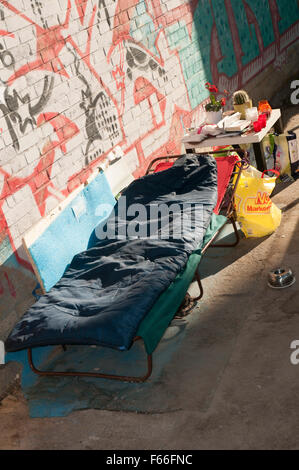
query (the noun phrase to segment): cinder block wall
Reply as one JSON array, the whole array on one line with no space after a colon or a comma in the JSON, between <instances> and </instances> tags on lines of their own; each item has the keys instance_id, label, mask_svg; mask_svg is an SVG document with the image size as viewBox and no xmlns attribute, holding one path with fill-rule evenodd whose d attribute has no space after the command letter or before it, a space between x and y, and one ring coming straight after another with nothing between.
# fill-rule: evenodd
<instances>
[{"instance_id":1,"label":"cinder block wall","mask_svg":"<svg viewBox=\"0 0 299 470\"><path fill-rule=\"evenodd\" d=\"M255 97L268 98L279 84L298 70L299 8L296 0L41 0L0 0L0 340L4 340L12 326L34 300L34 292L37 283L21 245L22 235L85 180L93 169L113 156L111 152L122 151L127 165L127 171L137 177L143 174L148 163L157 155L181 152L180 140L185 129L200 122L207 93L204 85L207 80L231 92L242 87L249 88Z\"/></svg>"}]
</instances>

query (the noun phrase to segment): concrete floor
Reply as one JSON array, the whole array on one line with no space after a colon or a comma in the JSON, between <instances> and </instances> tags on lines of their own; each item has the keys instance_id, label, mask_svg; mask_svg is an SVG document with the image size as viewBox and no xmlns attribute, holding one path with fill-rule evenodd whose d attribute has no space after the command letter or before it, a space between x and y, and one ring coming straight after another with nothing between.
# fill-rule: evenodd
<instances>
[{"instance_id":1,"label":"concrete floor","mask_svg":"<svg viewBox=\"0 0 299 470\"><path fill-rule=\"evenodd\" d=\"M26 401L18 387L2 401L0 408L0 449L9 449L187 449L299 449L299 422L298 418L299 400L299 366L290 364L291 342L299 338L299 249L299 180L278 193L272 200L283 210L282 224L272 236L264 239L242 240L238 247L224 251L210 250L201 265L205 295L198 308L187 321L187 330L183 340L161 372L152 388L153 394L154 411L138 412L97 410L76 411L64 418L30 418ZM270 270L283 265L297 271L298 282L289 288L278 292L267 287L267 275ZM285 125L289 129L298 127L299 119L293 108L285 112ZM158 349L154 355L154 360L158 361Z\"/></svg>"}]
</instances>

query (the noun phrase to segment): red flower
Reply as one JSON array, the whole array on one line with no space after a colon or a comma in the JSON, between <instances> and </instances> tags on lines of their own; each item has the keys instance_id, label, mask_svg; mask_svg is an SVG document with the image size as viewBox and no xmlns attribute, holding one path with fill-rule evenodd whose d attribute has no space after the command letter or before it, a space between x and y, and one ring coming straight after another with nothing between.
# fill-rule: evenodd
<instances>
[{"instance_id":1,"label":"red flower","mask_svg":"<svg viewBox=\"0 0 299 470\"><path fill-rule=\"evenodd\" d=\"M226 104L226 98L222 98L221 101L221 106L223 106L223 108Z\"/></svg>"},{"instance_id":2,"label":"red flower","mask_svg":"<svg viewBox=\"0 0 299 470\"><path fill-rule=\"evenodd\" d=\"M218 88L214 85L213 85L209 87L209 91L212 93L218 93Z\"/></svg>"}]
</instances>

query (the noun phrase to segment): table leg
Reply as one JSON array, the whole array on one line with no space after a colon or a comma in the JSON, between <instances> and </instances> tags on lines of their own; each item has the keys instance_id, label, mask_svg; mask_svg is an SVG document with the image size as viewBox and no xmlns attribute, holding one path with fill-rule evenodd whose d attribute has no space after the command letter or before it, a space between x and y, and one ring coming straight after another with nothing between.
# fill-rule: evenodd
<instances>
[{"instance_id":1,"label":"table leg","mask_svg":"<svg viewBox=\"0 0 299 470\"><path fill-rule=\"evenodd\" d=\"M283 134L284 131L283 124L281 116L276 122L274 125L274 129L277 134Z\"/></svg>"},{"instance_id":2,"label":"table leg","mask_svg":"<svg viewBox=\"0 0 299 470\"><path fill-rule=\"evenodd\" d=\"M262 151L261 144L259 143L254 143L253 146L255 157L257 168L258 170L262 172L267 169L266 161L264 155Z\"/></svg>"}]
</instances>

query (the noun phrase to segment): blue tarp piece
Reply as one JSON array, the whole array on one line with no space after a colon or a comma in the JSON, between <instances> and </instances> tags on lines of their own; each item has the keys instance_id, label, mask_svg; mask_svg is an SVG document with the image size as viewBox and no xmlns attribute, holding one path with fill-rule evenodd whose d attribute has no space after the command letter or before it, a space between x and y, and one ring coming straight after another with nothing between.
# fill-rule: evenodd
<instances>
[{"instance_id":1,"label":"blue tarp piece","mask_svg":"<svg viewBox=\"0 0 299 470\"><path fill-rule=\"evenodd\" d=\"M104 173L99 173L71 202L51 223L43 233L28 248L31 256L37 267L46 292L47 292L59 281L75 255L85 250L89 247L90 237L96 226L109 216L116 202Z\"/></svg>"}]
</instances>

